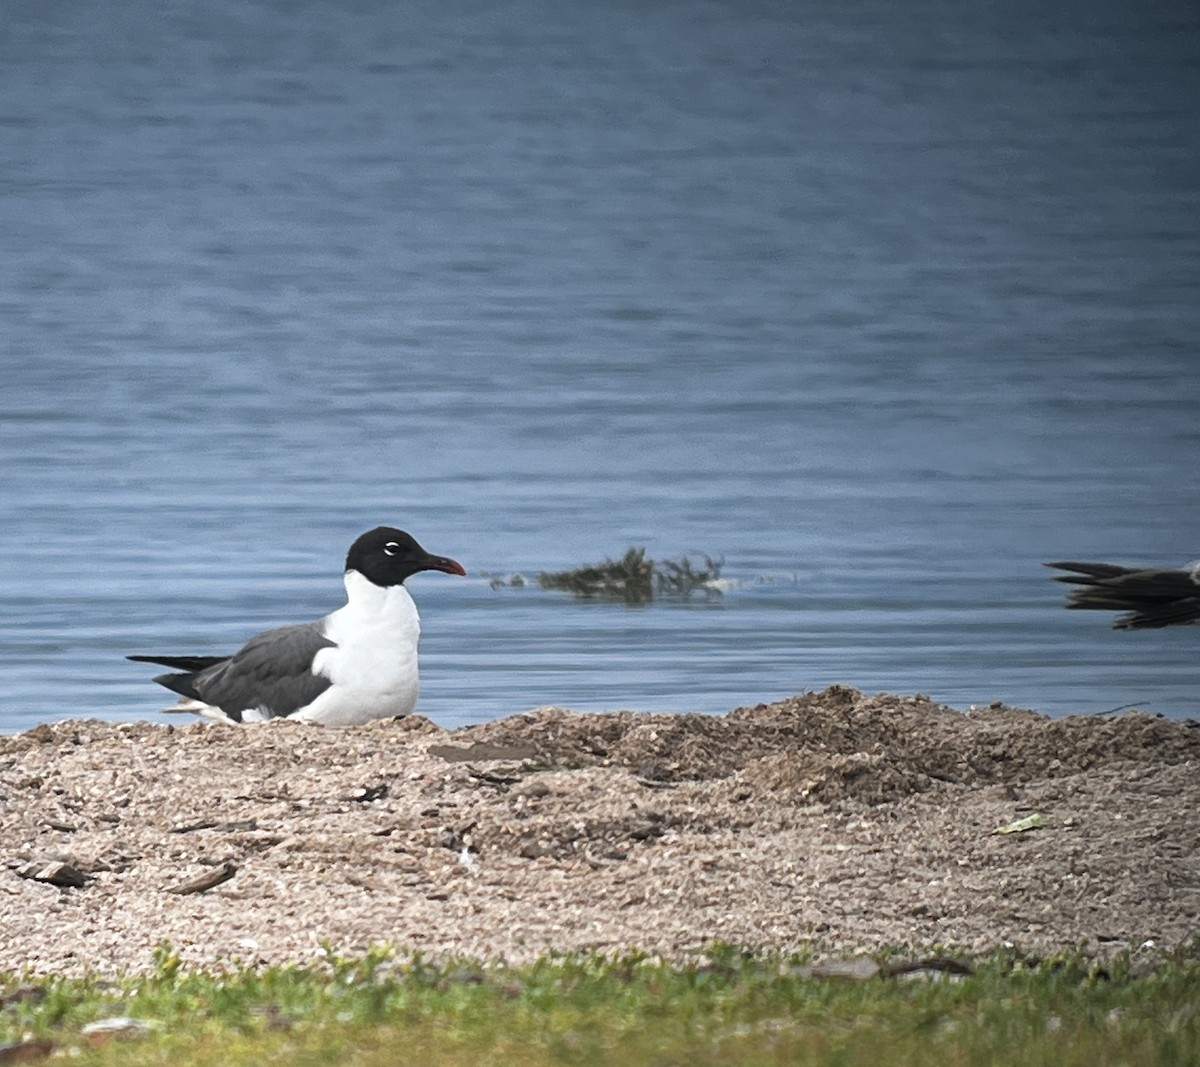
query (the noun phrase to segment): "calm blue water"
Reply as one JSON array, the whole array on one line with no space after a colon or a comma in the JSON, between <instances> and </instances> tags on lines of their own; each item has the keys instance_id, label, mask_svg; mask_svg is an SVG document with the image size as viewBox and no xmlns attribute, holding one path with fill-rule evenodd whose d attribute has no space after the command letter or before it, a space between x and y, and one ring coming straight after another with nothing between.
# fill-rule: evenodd
<instances>
[{"instance_id":1,"label":"calm blue water","mask_svg":"<svg viewBox=\"0 0 1200 1067\"><path fill-rule=\"evenodd\" d=\"M425 618L423 712L450 726L546 704L716 711L834 683L930 695L958 706L1000 699L1062 714L1134 703L1175 716L1198 714L1197 630L1115 634L1106 616L1066 612L1040 561L1062 557L1176 565L1200 555L1200 123L1200 9L1190 2L1081 5L859 2L516 3L40 3L10 0L0 23L0 731L69 716L154 717L165 696L126 652L232 650L258 628L316 617L340 604L340 567L349 540L371 525L394 522L469 567L469 580L426 574L410 583ZM558 569L618 554L636 543L658 556L718 554L738 586L720 600L633 609L490 585L480 573Z\"/></svg>"}]
</instances>

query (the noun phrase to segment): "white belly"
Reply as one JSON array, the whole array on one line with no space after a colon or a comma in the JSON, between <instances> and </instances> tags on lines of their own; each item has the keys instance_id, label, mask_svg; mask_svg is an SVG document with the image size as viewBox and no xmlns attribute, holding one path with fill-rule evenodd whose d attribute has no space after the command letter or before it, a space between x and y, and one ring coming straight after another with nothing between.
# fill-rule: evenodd
<instances>
[{"instance_id":1,"label":"white belly","mask_svg":"<svg viewBox=\"0 0 1200 1067\"><path fill-rule=\"evenodd\" d=\"M325 633L336 647L322 649L313 660L313 670L330 679L331 685L313 702L290 717L332 726L356 725L376 719L411 714L419 694L418 654L419 618L414 602L402 585L387 588L351 589L348 604L325 618ZM346 581L360 577L352 572Z\"/></svg>"}]
</instances>

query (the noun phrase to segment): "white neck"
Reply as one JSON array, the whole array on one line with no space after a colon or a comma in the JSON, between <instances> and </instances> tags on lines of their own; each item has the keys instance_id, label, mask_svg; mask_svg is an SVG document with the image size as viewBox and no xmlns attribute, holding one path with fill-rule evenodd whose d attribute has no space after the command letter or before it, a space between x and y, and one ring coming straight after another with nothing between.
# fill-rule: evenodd
<instances>
[{"instance_id":1,"label":"white neck","mask_svg":"<svg viewBox=\"0 0 1200 1067\"><path fill-rule=\"evenodd\" d=\"M390 593L397 589L403 589L403 586L380 587L369 580L356 570L347 570L344 575L344 584L346 591L348 603L355 604L362 603L364 606L371 603L380 603Z\"/></svg>"},{"instance_id":2,"label":"white neck","mask_svg":"<svg viewBox=\"0 0 1200 1067\"><path fill-rule=\"evenodd\" d=\"M349 570L344 577L347 599L346 605L328 617L328 623L332 623L337 630L348 624L357 628L363 626L412 631L414 638L419 629L419 618L415 604L403 585L383 587L374 584L357 571ZM330 633L330 637L336 641L337 637Z\"/></svg>"}]
</instances>

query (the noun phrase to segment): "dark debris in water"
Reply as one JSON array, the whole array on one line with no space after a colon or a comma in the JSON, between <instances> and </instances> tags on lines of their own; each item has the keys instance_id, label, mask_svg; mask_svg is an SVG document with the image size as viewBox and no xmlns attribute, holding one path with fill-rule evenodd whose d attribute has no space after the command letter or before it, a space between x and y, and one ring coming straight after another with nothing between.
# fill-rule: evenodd
<instances>
[{"instance_id":1,"label":"dark debris in water","mask_svg":"<svg viewBox=\"0 0 1200 1067\"><path fill-rule=\"evenodd\" d=\"M701 563L684 556L677 560L656 561L647 557L645 548L631 547L619 560L606 559L600 563L558 572L543 572L538 575L538 583L542 588L569 592L577 597L591 599L617 599L629 604L643 604L660 597L687 597L698 590L708 595L720 595L715 584L719 578L722 562L704 555Z\"/></svg>"}]
</instances>

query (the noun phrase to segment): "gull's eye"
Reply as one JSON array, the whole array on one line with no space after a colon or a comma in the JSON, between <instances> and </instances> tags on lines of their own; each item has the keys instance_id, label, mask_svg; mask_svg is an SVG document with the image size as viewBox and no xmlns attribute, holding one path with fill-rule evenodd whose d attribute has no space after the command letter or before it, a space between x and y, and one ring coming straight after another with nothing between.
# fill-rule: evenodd
<instances>
[{"instance_id":1,"label":"gull's eye","mask_svg":"<svg viewBox=\"0 0 1200 1067\"><path fill-rule=\"evenodd\" d=\"M392 541L385 544L384 549L385 554L392 556L397 555L400 551L400 545L396 542Z\"/></svg>"}]
</instances>

